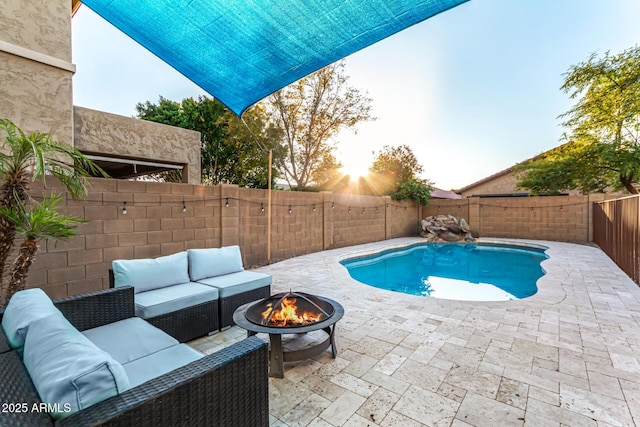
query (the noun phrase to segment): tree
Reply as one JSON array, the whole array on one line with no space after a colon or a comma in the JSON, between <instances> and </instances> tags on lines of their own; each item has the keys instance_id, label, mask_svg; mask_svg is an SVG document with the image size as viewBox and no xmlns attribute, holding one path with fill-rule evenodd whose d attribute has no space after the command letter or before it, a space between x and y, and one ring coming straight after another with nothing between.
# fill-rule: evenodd
<instances>
[{"instance_id":1,"label":"tree","mask_svg":"<svg viewBox=\"0 0 640 427\"><path fill-rule=\"evenodd\" d=\"M52 194L49 198L44 198L41 203L37 203L28 211L20 201L13 207L0 207L0 215L14 225L16 233L23 235L25 239L20 246L18 256L13 265L5 297L6 303L18 291L25 289L28 271L35 259L38 249L38 241L43 239L48 240L66 239L75 235L76 224L84 221L77 218L60 214L55 207L62 200Z\"/></svg>"},{"instance_id":2,"label":"tree","mask_svg":"<svg viewBox=\"0 0 640 427\"><path fill-rule=\"evenodd\" d=\"M361 93L358 89L348 86L348 77L344 72L344 62L338 62L322 69L284 88L270 96L266 102L267 110L274 126L281 130L282 142L277 164L281 173L291 187L303 190L310 184L321 184L315 180L327 179L328 171L341 167L333 153L335 146L334 138L340 130L354 127L360 122L374 119L371 115L371 99Z\"/></svg>"},{"instance_id":3,"label":"tree","mask_svg":"<svg viewBox=\"0 0 640 427\"><path fill-rule=\"evenodd\" d=\"M423 173L423 168L419 163L415 155L409 146L405 145L394 147L385 145L376 156L370 170L375 173L382 175L390 179L395 186L402 182L414 178Z\"/></svg>"},{"instance_id":4,"label":"tree","mask_svg":"<svg viewBox=\"0 0 640 427\"><path fill-rule=\"evenodd\" d=\"M340 169L342 165L331 153L330 155L323 156L316 168L312 171L311 181L315 184L315 189L327 188L331 188L331 184L342 178L344 175ZM306 188L311 188L307 184Z\"/></svg>"},{"instance_id":5,"label":"tree","mask_svg":"<svg viewBox=\"0 0 640 427\"><path fill-rule=\"evenodd\" d=\"M0 188L0 207L12 211L16 211L29 200L30 181L40 180L45 184L45 176L51 176L57 178L74 200L85 197L87 193L87 183L86 178L91 175L107 176L105 172L92 162L83 154L68 144L54 140L50 134L35 132L28 135L8 119L0 119L0 128L5 135L0 152L0 178L3 182ZM0 278L4 277L5 265L14 243L16 232L15 224L5 215L0 215Z\"/></svg>"},{"instance_id":6,"label":"tree","mask_svg":"<svg viewBox=\"0 0 640 427\"><path fill-rule=\"evenodd\" d=\"M518 167L519 178L518 186L536 193L547 192L554 193L569 189L579 189L584 193L605 191L610 188L617 190L624 189L633 194L638 194L634 184L640 180L640 47L635 47L613 56L608 52L600 59L594 52L587 61L571 67L564 75L564 82L561 89L577 102L570 110L560 116L564 120L563 125L569 129L563 137L569 142Z\"/></svg>"},{"instance_id":7,"label":"tree","mask_svg":"<svg viewBox=\"0 0 640 427\"><path fill-rule=\"evenodd\" d=\"M431 183L427 180L418 178L419 175L423 173L423 168L419 163L415 155L409 146L405 145L396 147L388 146L384 146L374 159L370 171L375 174L375 180L385 193L389 195L396 200L412 200L417 203L423 205L427 205L432 190Z\"/></svg>"},{"instance_id":8,"label":"tree","mask_svg":"<svg viewBox=\"0 0 640 427\"><path fill-rule=\"evenodd\" d=\"M242 187L255 188L268 188L268 150L272 149L280 138L280 130L269 124L266 115L264 107L259 104L252 107L243 114L242 119L227 109L222 117L218 120L218 124L225 128L226 138L226 145L236 154L229 157L228 164L228 175L234 177L235 183ZM278 174L272 164L272 186ZM277 153L274 153L274 164L277 160Z\"/></svg>"},{"instance_id":9,"label":"tree","mask_svg":"<svg viewBox=\"0 0 640 427\"><path fill-rule=\"evenodd\" d=\"M268 159L267 152L278 138L277 130L269 127L264 116L264 108L257 106L247 111L244 116L244 122L217 100L202 95L196 100L189 98L183 99L180 103L161 97L157 105L148 101L136 104L137 117L143 119L197 131L201 133L201 158L202 182L208 184L231 183L246 187L266 188L268 179Z\"/></svg>"}]
</instances>

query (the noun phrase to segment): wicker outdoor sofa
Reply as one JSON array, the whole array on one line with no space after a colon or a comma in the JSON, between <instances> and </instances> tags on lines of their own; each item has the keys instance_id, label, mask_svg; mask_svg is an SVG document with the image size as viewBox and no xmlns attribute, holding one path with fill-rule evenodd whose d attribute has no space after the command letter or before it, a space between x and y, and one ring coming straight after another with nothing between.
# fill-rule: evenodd
<instances>
[{"instance_id":1,"label":"wicker outdoor sofa","mask_svg":"<svg viewBox=\"0 0 640 427\"><path fill-rule=\"evenodd\" d=\"M113 261L112 267L109 271L110 287L133 286L135 290L135 306L137 315L182 342L186 342L233 325L233 315L235 310L243 304L270 296L272 279L270 275L244 269L239 245L218 248L191 249L162 257Z\"/></svg>"},{"instance_id":2,"label":"wicker outdoor sofa","mask_svg":"<svg viewBox=\"0 0 640 427\"><path fill-rule=\"evenodd\" d=\"M151 324L161 329L181 342L187 342L199 337L205 336L211 332L219 330L219 316L218 299L197 304L189 305L178 310L174 310L164 314L144 318ZM110 288L116 288L113 270L109 268L109 282Z\"/></svg>"},{"instance_id":3,"label":"wicker outdoor sofa","mask_svg":"<svg viewBox=\"0 0 640 427\"><path fill-rule=\"evenodd\" d=\"M36 410L41 400L19 353L13 350L5 351L7 339L0 327L0 403L6 406L0 416L0 425L21 426L92 426L96 425L115 426L268 426L268 389L267 344L255 337L247 338L216 353L209 355L87 407L67 417L54 421L47 413ZM84 331L135 317L133 287L121 287L61 299L52 301L64 316L78 331ZM5 313L0 310L0 322Z\"/></svg>"}]
</instances>

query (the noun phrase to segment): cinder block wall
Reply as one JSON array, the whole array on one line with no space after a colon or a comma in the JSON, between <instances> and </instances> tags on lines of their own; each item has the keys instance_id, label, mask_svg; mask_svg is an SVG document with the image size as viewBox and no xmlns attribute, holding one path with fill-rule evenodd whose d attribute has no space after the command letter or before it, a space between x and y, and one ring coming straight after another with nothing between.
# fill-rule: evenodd
<instances>
[{"instance_id":1,"label":"cinder block wall","mask_svg":"<svg viewBox=\"0 0 640 427\"><path fill-rule=\"evenodd\" d=\"M62 195L64 212L89 221L79 226L77 236L61 242L40 242L41 249L30 271L28 286L42 288L54 298L107 288L109 269L113 260L153 257L171 254L188 249L240 245L246 267L267 264L267 190L239 188L235 185L211 186L100 179L93 179L89 195L85 201L72 201L53 179L48 179L46 190L36 185L31 194L36 200L52 191ZM271 262L318 251L405 236L417 236L419 219L428 215L447 214L464 217L484 237L504 237L555 240L583 243L590 241L591 219L591 202L604 199L602 195L595 196L500 198L449 200L431 200L428 206L419 207L412 203L393 201L389 197L355 196L327 192L317 193L272 191Z\"/></svg>"},{"instance_id":2,"label":"cinder block wall","mask_svg":"<svg viewBox=\"0 0 640 427\"><path fill-rule=\"evenodd\" d=\"M323 250L323 225L326 219L323 207L323 193L315 193L280 191L273 191L271 206L271 262L273 262L309 253ZM239 219L240 233L240 239L239 243L242 249L245 265L265 265L267 261L268 195L267 190L251 189L239 189L238 193L240 209Z\"/></svg>"},{"instance_id":3,"label":"cinder block wall","mask_svg":"<svg viewBox=\"0 0 640 427\"><path fill-rule=\"evenodd\" d=\"M449 214L466 219L472 229L478 231L482 237L505 237L542 240L550 240L580 243L586 243L592 240L592 229L591 206L593 202L616 197L599 194L584 196L515 197L472 198L457 200L431 200L429 206L423 207L423 216Z\"/></svg>"},{"instance_id":4,"label":"cinder block wall","mask_svg":"<svg viewBox=\"0 0 640 427\"><path fill-rule=\"evenodd\" d=\"M72 201L56 181L49 178L46 190L36 184L31 192L35 200L53 191L63 197L61 211L88 221L79 226L75 237L59 242L48 241L40 243L40 251L29 273L28 287L42 287L53 298L108 288L108 271L114 259L134 259L167 255L188 249L240 245L246 267L267 264L267 190L239 188L235 185L210 186L101 179L93 179L88 197L82 201ZM319 193L272 191L271 262L322 250L381 240L392 237L417 235L418 206L411 204L396 211L391 207L384 209L391 202L388 197L349 196Z\"/></svg>"},{"instance_id":5,"label":"cinder block wall","mask_svg":"<svg viewBox=\"0 0 640 427\"><path fill-rule=\"evenodd\" d=\"M395 222L395 218L386 218L385 207L388 202L387 197L382 197L338 194L334 194L332 199L330 213L333 221L333 236L330 244L327 248L337 248L387 239L385 225L387 220Z\"/></svg>"},{"instance_id":6,"label":"cinder block wall","mask_svg":"<svg viewBox=\"0 0 640 427\"><path fill-rule=\"evenodd\" d=\"M220 198L238 187L232 186L220 186L214 187L184 184L171 184L135 181L93 179L88 197L83 201L72 201L60 186L51 179L47 181L47 191L37 187L30 193L37 200L45 193L56 192L66 200L60 209L65 213L88 221L79 226L75 237L62 241L48 241L40 243L40 251L29 273L28 285L45 289L51 296L58 297L101 289L108 287L108 270L113 260L162 256L191 248L219 247L224 242L238 243L238 227L229 227L228 216L234 217L237 225L237 208L225 208Z\"/></svg>"},{"instance_id":7,"label":"cinder block wall","mask_svg":"<svg viewBox=\"0 0 640 427\"><path fill-rule=\"evenodd\" d=\"M387 222L387 234L386 238L393 238L402 237L410 235L419 235L419 225L421 213L421 209L413 203L393 201L389 199L386 212Z\"/></svg>"}]
</instances>

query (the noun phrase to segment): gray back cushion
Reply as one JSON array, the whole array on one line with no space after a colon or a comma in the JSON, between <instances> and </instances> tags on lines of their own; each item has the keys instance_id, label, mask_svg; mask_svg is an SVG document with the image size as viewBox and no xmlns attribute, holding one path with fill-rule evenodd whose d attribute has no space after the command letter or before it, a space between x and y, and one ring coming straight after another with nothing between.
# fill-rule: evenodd
<instances>
[{"instance_id":1,"label":"gray back cushion","mask_svg":"<svg viewBox=\"0 0 640 427\"><path fill-rule=\"evenodd\" d=\"M60 311L56 308L50 298L39 288L34 288L21 291L14 294L6 308L5 312L2 319L2 327L12 349L16 350L21 356L29 326L35 321L44 317L54 314L62 315Z\"/></svg>"},{"instance_id":2,"label":"gray back cushion","mask_svg":"<svg viewBox=\"0 0 640 427\"><path fill-rule=\"evenodd\" d=\"M205 278L218 276L243 271L243 267L242 258L239 246L235 245L221 248L199 249L188 249L189 263L189 272L192 281L198 281Z\"/></svg>"},{"instance_id":3,"label":"gray back cushion","mask_svg":"<svg viewBox=\"0 0 640 427\"><path fill-rule=\"evenodd\" d=\"M119 260L112 261L112 265L114 276L114 287L131 285L135 288L135 294L146 291L189 282L188 258L186 250L172 255L160 257L153 259Z\"/></svg>"},{"instance_id":4,"label":"gray back cushion","mask_svg":"<svg viewBox=\"0 0 640 427\"><path fill-rule=\"evenodd\" d=\"M30 326L25 340L24 351L24 364L43 402L50 404L57 404L58 411L50 415L57 419L65 417L124 391L130 387L129 380L123 366L94 344L68 322L64 316L54 314L33 322Z\"/></svg>"}]
</instances>

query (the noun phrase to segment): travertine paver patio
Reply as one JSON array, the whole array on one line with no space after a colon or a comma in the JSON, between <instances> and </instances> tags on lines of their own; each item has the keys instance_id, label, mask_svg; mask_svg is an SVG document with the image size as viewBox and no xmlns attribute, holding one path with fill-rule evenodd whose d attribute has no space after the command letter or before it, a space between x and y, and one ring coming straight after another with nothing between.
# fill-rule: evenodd
<instances>
[{"instance_id":1,"label":"travertine paver patio","mask_svg":"<svg viewBox=\"0 0 640 427\"><path fill-rule=\"evenodd\" d=\"M640 423L640 289L599 249L591 246L542 241L528 241L549 247L543 266L547 273L538 283L539 293L524 300L500 302L463 302L418 297L377 289L354 281L337 261L346 257L413 242L420 239L404 238L321 252L290 259L257 270L274 275L273 293L291 289L323 295L341 302L345 309L345 317L337 325L339 353L333 360L328 351L313 360L286 365L286 379L270 379L270 418L272 426L498 426L629 426ZM246 336L244 330L234 327L226 331L191 343L197 348L208 353ZM493 239L502 241L527 242L523 240Z\"/></svg>"}]
</instances>

